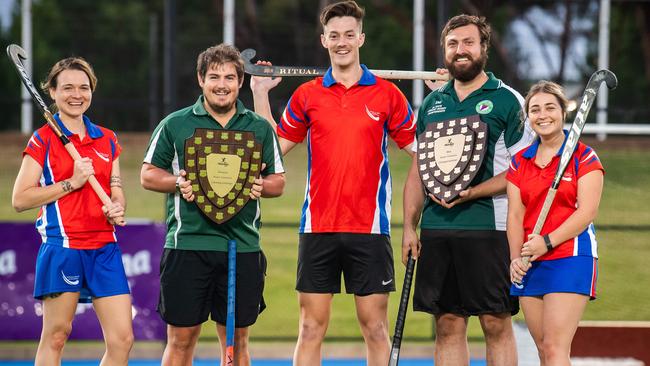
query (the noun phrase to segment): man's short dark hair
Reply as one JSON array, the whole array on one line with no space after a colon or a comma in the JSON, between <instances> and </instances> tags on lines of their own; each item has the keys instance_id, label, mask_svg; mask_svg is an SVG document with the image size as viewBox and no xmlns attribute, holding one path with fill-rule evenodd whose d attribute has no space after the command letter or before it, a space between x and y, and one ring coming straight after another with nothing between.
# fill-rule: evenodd
<instances>
[{"instance_id":1,"label":"man's short dark hair","mask_svg":"<svg viewBox=\"0 0 650 366\"><path fill-rule=\"evenodd\" d=\"M338 17L342 17L349 16L353 17L360 23L361 23L365 14L365 10L359 6L356 2L352 0L342 1L328 5L321 12L320 17L320 21L323 27L328 23L331 18Z\"/></svg>"},{"instance_id":2,"label":"man's short dark hair","mask_svg":"<svg viewBox=\"0 0 650 366\"><path fill-rule=\"evenodd\" d=\"M480 16L462 14L453 17L447 22L441 33L440 42L443 49L445 48L445 38L451 31L457 28L473 24L477 27L479 32L481 45L487 50L490 44L491 30L490 26L484 17Z\"/></svg>"},{"instance_id":3,"label":"man's short dark hair","mask_svg":"<svg viewBox=\"0 0 650 366\"><path fill-rule=\"evenodd\" d=\"M237 48L231 45L222 43L218 45L210 47L200 54L197 59L197 72L204 81L208 69L214 65L223 65L227 63L232 63L235 67L239 82L243 81L244 73L244 62Z\"/></svg>"}]
</instances>

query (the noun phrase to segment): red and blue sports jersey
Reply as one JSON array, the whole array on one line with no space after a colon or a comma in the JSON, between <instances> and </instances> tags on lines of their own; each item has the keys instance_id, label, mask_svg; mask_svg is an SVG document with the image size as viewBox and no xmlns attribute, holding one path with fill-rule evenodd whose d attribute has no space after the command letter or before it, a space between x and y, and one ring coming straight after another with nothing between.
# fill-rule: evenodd
<instances>
[{"instance_id":1,"label":"red and blue sports jersey","mask_svg":"<svg viewBox=\"0 0 650 366\"><path fill-rule=\"evenodd\" d=\"M534 164L535 156L540 142L538 138L533 144L516 154L511 161L506 178L519 188L521 197L525 210L523 223L524 227L524 241L533 230L537 219L540 214L543 204L556 172L564 145L544 169ZM540 234L545 235L555 230L575 212L577 207L578 180L587 173L597 170L605 171L597 155L591 147L579 142L577 147L562 177L554 200ZM594 224L590 223L585 230L576 237L562 243L549 252L542 256L537 260L547 260L563 258L574 256L588 256L598 258Z\"/></svg>"},{"instance_id":2,"label":"red and blue sports jersey","mask_svg":"<svg viewBox=\"0 0 650 366\"><path fill-rule=\"evenodd\" d=\"M102 203L88 182L83 187L41 207L36 222L36 227L41 235L43 243L77 249L98 249L109 243L116 242L114 227L109 224L102 211ZM110 196L110 177L113 162L120 154L121 148L113 131L94 124L85 116L83 118L87 133L82 142L77 134L72 134L61 121L57 113L53 117L82 157L92 158L95 176L106 193ZM39 184L45 186L56 184L71 177L73 173L74 161L49 126L45 125L33 133L23 153L28 155L41 165L42 173Z\"/></svg>"},{"instance_id":3,"label":"red and blue sports jersey","mask_svg":"<svg viewBox=\"0 0 650 366\"><path fill-rule=\"evenodd\" d=\"M314 233L335 232L389 234L391 209L391 180L388 162L387 137L391 137L401 149L414 142L415 128L412 110L405 97L394 84L373 75L363 64L363 73L358 83L348 88L335 81L330 68L325 75L303 84L292 95L278 125L277 132L280 137L299 144L307 137L308 159L308 171L305 197L300 224L300 233Z\"/></svg>"}]
</instances>

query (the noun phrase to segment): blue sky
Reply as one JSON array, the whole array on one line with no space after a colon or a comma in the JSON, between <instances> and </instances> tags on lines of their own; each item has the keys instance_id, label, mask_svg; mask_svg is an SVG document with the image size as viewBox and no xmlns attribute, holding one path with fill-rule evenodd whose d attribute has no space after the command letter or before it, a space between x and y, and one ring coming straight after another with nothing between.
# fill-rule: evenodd
<instances>
[{"instance_id":1,"label":"blue sky","mask_svg":"<svg viewBox=\"0 0 650 366\"><path fill-rule=\"evenodd\" d=\"M9 25L11 13L15 0L0 0L0 24L2 24L2 27L5 28Z\"/></svg>"}]
</instances>

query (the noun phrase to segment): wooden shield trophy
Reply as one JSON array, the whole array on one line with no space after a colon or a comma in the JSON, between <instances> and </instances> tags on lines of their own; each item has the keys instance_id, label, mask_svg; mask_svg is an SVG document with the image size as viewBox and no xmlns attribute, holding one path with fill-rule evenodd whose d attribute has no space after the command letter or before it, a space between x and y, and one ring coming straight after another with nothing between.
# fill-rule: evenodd
<instances>
[{"instance_id":1,"label":"wooden shield trophy","mask_svg":"<svg viewBox=\"0 0 650 366\"><path fill-rule=\"evenodd\" d=\"M196 129L193 135L185 141L185 165L188 180L192 181L192 187L195 197L195 202L201 211L211 220L219 224L225 223L234 216L243 208L250 198L250 193L254 180L259 176L261 169L261 163L262 145L254 139L254 133L244 131L201 129Z\"/></svg>"},{"instance_id":2,"label":"wooden shield trophy","mask_svg":"<svg viewBox=\"0 0 650 366\"><path fill-rule=\"evenodd\" d=\"M471 116L428 124L425 130L418 137L418 168L421 179L426 190L440 200L444 200L448 203L458 198L460 191L467 189L480 168L487 148L487 124L481 121L479 115Z\"/></svg>"}]
</instances>

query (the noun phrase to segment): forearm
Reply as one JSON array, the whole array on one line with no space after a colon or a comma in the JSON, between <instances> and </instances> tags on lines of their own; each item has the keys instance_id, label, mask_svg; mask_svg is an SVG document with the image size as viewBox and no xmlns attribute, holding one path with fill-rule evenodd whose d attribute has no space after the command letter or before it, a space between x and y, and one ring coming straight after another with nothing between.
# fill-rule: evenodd
<instances>
[{"instance_id":1,"label":"forearm","mask_svg":"<svg viewBox=\"0 0 650 366\"><path fill-rule=\"evenodd\" d=\"M521 253L523 242L524 233L523 226L523 218L519 217L519 218L509 214L507 221L507 237L509 245L510 257L511 261L516 258L521 257Z\"/></svg>"},{"instance_id":2,"label":"forearm","mask_svg":"<svg viewBox=\"0 0 650 366\"><path fill-rule=\"evenodd\" d=\"M144 163L141 170L141 184L145 189L162 193L174 193L176 189L176 181L178 177L163 169L154 166L150 164Z\"/></svg>"},{"instance_id":3,"label":"forearm","mask_svg":"<svg viewBox=\"0 0 650 366\"><path fill-rule=\"evenodd\" d=\"M263 177L263 187L261 195L262 197L267 198L277 197L282 195L284 189L285 183L285 179L284 174L273 174Z\"/></svg>"},{"instance_id":4,"label":"forearm","mask_svg":"<svg viewBox=\"0 0 650 366\"><path fill-rule=\"evenodd\" d=\"M126 198L124 194L123 190L121 186L117 187L118 186L112 186L111 189L111 201L120 203L120 204L126 211Z\"/></svg>"},{"instance_id":5,"label":"forearm","mask_svg":"<svg viewBox=\"0 0 650 366\"><path fill-rule=\"evenodd\" d=\"M416 157L413 157L413 162L405 183L403 195L404 230L416 230L418 224L421 216L425 197L417 170L417 162Z\"/></svg>"},{"instance_id":6,"label":"forearm","mask_svg":"<svg viewBox=\"0 0 650 366\"><path fill-rule=\"evenodd\" d=\"M265 118L273 128L275 131L277 128L277 124L273 117L272 112L270 106L269 96L268 92L259 92L253 91L254 107L255 112Z\"/></svg>"},{"instance_id":7,"label":"forearm","mask_svg":"<svg viewBox=\"0 0 650 366\"><path fill-rule=\"evenodd\" d=\"M64 180L44 187L38 186L31 187L18 191L15 186L12 198L12 205L17 212L21 212L30 209L42 206L55 201L69 194L80 187L75 187L71 184L69 179Z\"/></svg>"},{"instance_id":8,"label":"forearm","mask_svg":"<svg viewBox=\"0 0 650 366\"><path fill-rule=\"evenodd\" d=\"M496 195L500 195L506 192L506 171L499 174L473 187L472 188L472 198L492 197Z\"/></svg>"},{"instance_id":9,"label":"forearm","mask_svg":"<svg viewBox=\"0 0 650 366\"><path fill-rule=\"evenodd\" d=\"M568 240L574 238L584 231L590 223L592 223L597 215L598 208L586 208L584 209L578 208L574 213L557 228L548 234L552 244L555 246Z\"/></svg>"}]
</instances>

